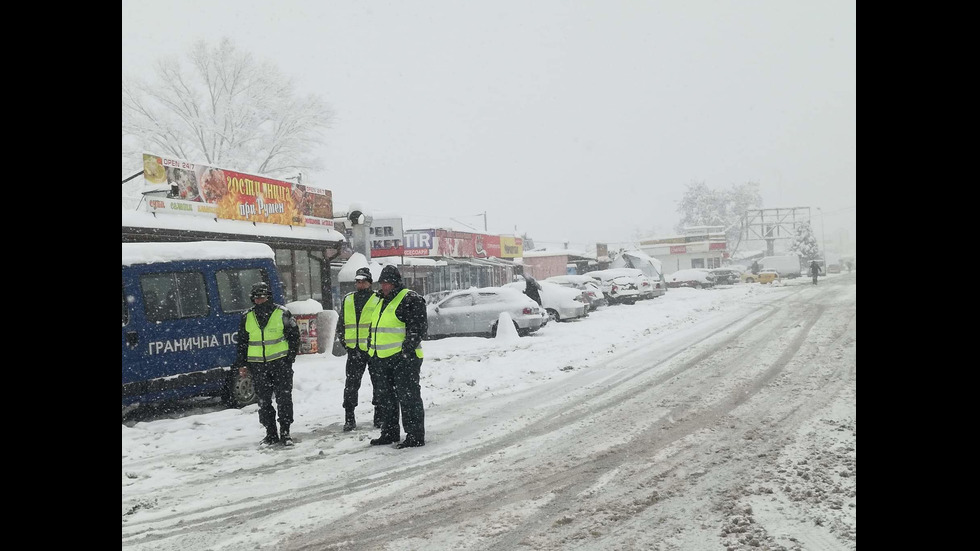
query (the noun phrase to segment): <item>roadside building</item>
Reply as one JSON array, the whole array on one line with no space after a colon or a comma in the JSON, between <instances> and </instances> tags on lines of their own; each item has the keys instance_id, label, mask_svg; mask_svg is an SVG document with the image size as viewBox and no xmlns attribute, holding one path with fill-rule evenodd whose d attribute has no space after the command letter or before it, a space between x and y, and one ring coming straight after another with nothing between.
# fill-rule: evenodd
<instances>
[{"instance_id":1,"label":"roadside building","mask_svg":"<svg viewBox=\"0 0 980 551\"><path fill-rule=\"evenodd\" d=\"M575 274L582 274L607 267L600 264L596 255L585 251L568 249L541 249L524 252L523 261L524 273L540 280L553 276Z\"/></svg>"},{"instance_id":2,"label":"roadside building","mask_svg":"<svg viewBox=\"0 0 980 551\"><path fill-rule=\"evenodd\" d=\"M722 226L701 226L688 229L683 235L677 235L659 238L647 238L639 240L639 249L647 255L658 259L662 262L664 273L669 274L679 270L694 268L704 268L708 269L721 267L729 255L727 247L726 237Z\"/></svg>"}]
</instances>

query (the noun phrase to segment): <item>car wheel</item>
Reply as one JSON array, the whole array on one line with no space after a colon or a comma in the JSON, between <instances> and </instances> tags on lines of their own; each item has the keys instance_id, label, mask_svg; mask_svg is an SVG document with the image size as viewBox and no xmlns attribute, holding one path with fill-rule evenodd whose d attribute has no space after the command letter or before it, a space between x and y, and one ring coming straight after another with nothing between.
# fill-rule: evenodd
<instances>
[{"instance_id":1,"label":"car wheel","mask_svg":"<svg viewBox=\"0 0 980 551\"><path fill-rule=\"evenodd\" d=\"M756 281L752 278L750 277L745 279L746 283L753 283Z\"/></svg>"},{"instance_id":2,"label":"car wheel","mask_svg":"<svg viewBox=\"0 0 980 551\"><path fill-rule=\"evenodd\" d=\"M557 322L561 321L561 318L557 311L552 309L547 309L548 317L549 315L549 320Z\"/></svg>"},{"instance_id":3,"label":"car wheel","mask_svg":"<svg viewBox=\"0 0 980 551\"><path fill-rule=\"evenodd\" d=\"M633 305L636 303L636 299L624 299L623 302L628 305Z\"/></svg>"},{"instance_id":4,"label":"car wheel","mask_svg":"<svg viewBox=\"0 0 980 551\"><path fill-rule=\"evenodd\" d=\"M225 391L224 399L225 403L231 407L239 408L254 403L257 399L252 378L251 373L247 368L232 368L229 373Z\"/></svg>"}]
</instances>

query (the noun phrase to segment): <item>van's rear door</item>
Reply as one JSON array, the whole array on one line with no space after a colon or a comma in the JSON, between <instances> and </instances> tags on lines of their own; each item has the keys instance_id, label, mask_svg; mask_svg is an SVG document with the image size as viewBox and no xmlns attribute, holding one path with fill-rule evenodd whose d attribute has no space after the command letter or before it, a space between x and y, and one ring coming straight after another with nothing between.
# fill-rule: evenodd
<instances>
[{"instance_id":1,"label":"van's rear door","mask_svg":"<svg viewBox=\"0 0 980 551\"><path fill-rule=\"evenodd\" d=\"M142 348L145 343L141 341L138 328L141 323L140 317L141 309L136 308L136 290L131 278L127 278L124 273L122 285L122 384L142 379L142 373L145 369Z\"/></svg>"}]
</instances>

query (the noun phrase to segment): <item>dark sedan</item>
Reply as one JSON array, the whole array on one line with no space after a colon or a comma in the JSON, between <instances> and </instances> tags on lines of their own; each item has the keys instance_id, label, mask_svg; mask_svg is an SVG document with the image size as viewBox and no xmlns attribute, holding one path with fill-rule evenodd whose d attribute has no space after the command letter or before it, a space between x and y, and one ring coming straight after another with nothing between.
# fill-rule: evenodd
<instances>
[{"instance_id":1,"label":"dark sedan","mask_svg":"<svg viewBox=\"0 0 980 551\"><path fill-rule=\"evenodd\" d=\"M731 285L741 281L741 273L736 270L728 268L718 268L710 270L710 274L715 277L715 284L720 284Z\"/></svg>"}]
</instances>

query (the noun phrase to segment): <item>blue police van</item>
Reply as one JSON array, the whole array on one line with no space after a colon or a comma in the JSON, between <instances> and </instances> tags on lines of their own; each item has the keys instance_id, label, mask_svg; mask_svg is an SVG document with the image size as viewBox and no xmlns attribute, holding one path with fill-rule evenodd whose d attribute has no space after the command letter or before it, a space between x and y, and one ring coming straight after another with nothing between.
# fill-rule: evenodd
<instances>
[{"instance_id":1,"label":"blue police van","mask_svg":"<svg viewBox=\"0 0 980 551\"><path fill-rule=\"evenodd\" d=\"M248 369L231 369L236 357L237 332L243 312L252 306L249 294L253 284L262 281L270 285L275 303L284 304L283 291L272 248L262 243L225 241L122 244L122 403L124 407L140 404L202 396L219 396L231 407L240 407L254 402L256 397Z\"/></svg>"}]
</instances>

